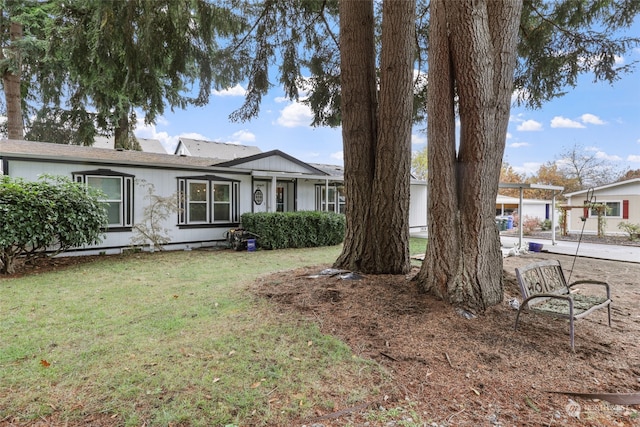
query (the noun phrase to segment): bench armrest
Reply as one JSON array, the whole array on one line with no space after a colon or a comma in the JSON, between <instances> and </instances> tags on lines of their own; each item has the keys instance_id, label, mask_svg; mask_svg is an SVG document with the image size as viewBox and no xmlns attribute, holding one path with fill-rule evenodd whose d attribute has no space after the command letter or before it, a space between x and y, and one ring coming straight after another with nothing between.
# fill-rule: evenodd
<instances>
[{"instance_id":1,"label":"bench armrest","mask_svg":"<svg viewBox=\"0 0 640 427\"><path fill-rule=\"evenodd\" d=\"M567 288L570 289L574 286L583 284L594 285L604 286L606 290L607 299L610 299L610 287L608 283L603 281L593 280L579 280L567 285Z\"/></svg>"}]
</instances>

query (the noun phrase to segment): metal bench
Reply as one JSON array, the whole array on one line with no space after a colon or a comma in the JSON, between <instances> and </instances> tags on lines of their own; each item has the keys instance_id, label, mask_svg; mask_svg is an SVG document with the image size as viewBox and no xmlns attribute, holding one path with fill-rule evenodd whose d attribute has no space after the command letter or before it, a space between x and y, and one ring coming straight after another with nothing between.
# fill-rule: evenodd
<instances>
[{"instance_id":1,"label":"metal bench","mask_svg":"<svg viewBox=\"0 0 640 427\"><path fill-rule=\"evenodd\" d=\"M574 321L584 317L596 310L606 307L608 311L608 323L611 328L611 304L610 289L608 283L595 280L579 280L567 285L566 280L559 261L555 260L546 260L515 269L518 283L522 294L523 300L519 307L515 322L516 331L520 315L523 310L528 310L532 312L569 319L571 347L574 351ZM571 293L571 289L578 285L596 285L602 287L606 290L606 296L583 295L575 292Z\"/></svg>"}]
</instances>

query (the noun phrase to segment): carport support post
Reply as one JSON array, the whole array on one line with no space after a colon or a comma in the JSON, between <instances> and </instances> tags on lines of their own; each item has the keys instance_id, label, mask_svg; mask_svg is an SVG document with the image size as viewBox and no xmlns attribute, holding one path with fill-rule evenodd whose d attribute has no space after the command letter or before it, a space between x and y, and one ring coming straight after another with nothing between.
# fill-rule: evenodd
<instances>
[{"instance_id":1,"label":"carport support post","mask_svg":"<svg viewBox=\"0 0 640 427\"><path fill-rule=\"evenodd\" d=\"M556 200L556 191L552 189L552 205L551 216L552 234L551 232L552 245L556 245L557 244L556 240L555 221L555 216L556 208L555 204Z\"/></svg>"},{"instance_id":2,"label":"carport support post","mask_svg":"<svg viewBox=\"0 0 640 427\"><path fill-rule=\"evenodd\" d=\"M519 249L522 250L523 238L523 229L522 225L524 217L523 216L523 190L524 190L523 186L519 186L519 208L518 215L519 219L518 223L519 233Z\"/></svg>"}]
</instances>

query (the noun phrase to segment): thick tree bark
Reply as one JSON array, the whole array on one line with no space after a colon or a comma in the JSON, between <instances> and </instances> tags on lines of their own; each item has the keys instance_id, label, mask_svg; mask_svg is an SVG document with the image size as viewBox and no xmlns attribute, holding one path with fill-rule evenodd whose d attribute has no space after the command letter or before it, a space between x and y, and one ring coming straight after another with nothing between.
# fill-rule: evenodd
<instances>
[{"instance_id":1,"label":"thick tree bark","mask_svg":"<svg viewBox=\"0 0 640 427\"><path fill-rule=\"evenodd\" d=\"M375 66L374 17L373 0L341 0L340 5L340 35L342 131L344 154L344 181L346 197L346 234L342 252L334 265L335 267L364 272L374 261L370 239L373 238L370 227L370 208L374 174L374 148L377 135L377 100Z\"/></svg>"},{"instance_id":2,"label":"thick tree bark","mask_svg":"<svg viewBox=\"0 0 640 427\"><path fill-rule=\"evenodd\" d=\"M335 262L334 267L375 274L402 274L410 270L408 222L410 177L410 149L412 114L412 67L414 56L415 1L387 1L383 3L383 24L379 107L377 97L376 61L374 35L373 1L343 0L340 5L341 102L345 171L346 211L347 227L343 252Z\"/></svg>"},{"instance_id":3,"label":"thick tree bark","mask_svg":"<svg viewBox=\"0 0 640 427\"><path fill-rule=\"evenodd\" d=\"M380 98L378 124L378 137L375 152L376 164L371 208L373 217L372 221L376 247L375 262L370 272L378 273L404 274L409 272L411 267L409 253L409 214L412 116L413 112L413 69L415 46L414 30L415 26L415 1L390 1L383 2L382 41L382 51L380 69Z\"/></svg>"},{"instance_id":4,"label":"thick tree bark","mask_svg":"<svg viewBox=\"0 0 640 427\"><path fill-rule=\"evenodd\" d=\"M2 75L7 111L7 133L9 139L24 139L24 135L23 120L21 104L22 100L21 93L21 61L19 48L15 46L15 42L23 38L23 29L22 24L15 22L11 22L9 27L11 45L7 50L7 54L11 60L11 65L6 68ZM0 51L0 59L5 59L5 53Z\"/></svg>"},{"instance_id":5,"label":"thick tree bark","mask_svg":"<svg viewBox=\"0 0 640 427\"><path fill-rule=\"evenodd\" d=\"M513 78L515 68L518 27L522 5L521 0L460 0L453 2L433 0L431 4L428 111L429 164L432 170L429 176L429 242L425 261L417 277L422 288L454 304L479 313L503 298L502 265L499 236L494 220L499 178L508 122ZM456 154L454 95L458 98L460 129L459 148Z\"/></svg>"}]
</instances>

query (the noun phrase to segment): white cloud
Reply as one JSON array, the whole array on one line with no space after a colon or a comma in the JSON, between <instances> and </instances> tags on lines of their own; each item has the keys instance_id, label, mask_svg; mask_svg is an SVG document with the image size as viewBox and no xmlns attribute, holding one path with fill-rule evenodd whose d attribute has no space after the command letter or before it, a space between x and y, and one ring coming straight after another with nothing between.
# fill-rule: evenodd
<instances>
[{"instance_id":1,"label":"white cloud","mask_svg":"<svg viewBox=\"0 0 640 427\"><path fill-rule=\"evenodd\" d=\"M517 148L530 146L530 144L526 142L517 142L509 144L508 143L508 147L513 148Z\"/></svg>"},{"instance_id":2,"label":"white cloud","mask_svg":"<svg viewBox=\"0 0 640 427\"><path fill-rule=\"evenodd\" d=\"M411 138L411 144L414 145L423 145L427 143L427 138L425 134L423 133L420 134L412 133Z\"/></svg>"},{"instance_id":3,"label":"white cloud","mask_svg":"<svg viewBox=\"0 0 640 427\"><path fill-rule=\"evenodd\" d=\"M587 113L580 116L582 122L586 124L602 125L607 124L597 116L592 114Z\"/></svg>"},{"instance_id":4,"label":"white cloud","mask_svg":"<svg viewBox=\"0 0 640 427\"><path fill-rule=\"evenodd\" d=\"M584 125L576 121L560 116L555 116L551 121L551 128L585 128Z\"/></svg>"},{"instance_id":5,"label":"white cloud","mask_svg":"<svg viewBox=\"0 0 640 427\"><path fill-rule=\"evenodd\" d=\"M622 158L616 155L610 155L602 151L598 151L595 155L596 158L605 160L610 161L620 161L623 159Z\"/></svg>"},{"instance_id":6,"label":"white cloud","mask_svg":"<svg viewBox=\"0 0 640 427\"><path fill-rule=\"evenodd\" d=\"M635 162L640 163L640 155L629 155L626 160L629 162Z\"/></svg>"},{"instance_id":7,"label":"white cloud","mask_svg":"<svg viewBox=\"0 0 640 427\"><path fill-rule=\"evenodd\" d=\"M339 151L331 154L330 157L337 160L343 161L344 156L343 151Z\"/></svg>"},{"instance_id":8,"label":"white cloud","mask_svg":"<svg viewBox=\"0 0 640 427\"><path fill-rule=\"evenodd\" d=\"M280 115L276 121L276 123L282 126L291 128L294 127L309 126L313 119L313 115L311 109L305 105L297 102L293 102L284 108L285 109L280 110Z\"/></svg>"},{"instance_id":9,"label":"white cloud","mask_svg":"<svg viewBox=\"0 0 640 427\"><path fill-rule=\"evenodd\" d=\"M539 169L541 165L541 163L535 162L525 162L522 166L518 166L512 165L514 171L520 174L530 175L535 174L536 174Z\"/></svg>"},{"instance_id":10,"label":"white cloud","mask_svg":"<svg viewBox=\"0 0 640 427\"><path fill-rule=\"evenodd\" d=\"M526 120L521 123L521 124L517 126L517 130L520 131L538 131L542 130L542 124L534 120Z\"/></svg>"},{"instance_id":11,"label":"white cloud","mask_svg":"<svg viewBox=\"0 0 640 427\"><path fill-rule=\"evenodd\" d=\"M177 147L178 141L178 136L170 136L166 131L158 132L155 124L146 125L144 122L144 118L139 116L137 119L137 124L134 133L136 137L159 140L168 153L173 153ZM164 123L168 123L163 117L162 119Z\"/></svg>"},{"instance_id":12,"label":"white cloud","mask_svg":"<svg viewBox=\"0 0 640 427\"><path fill-rule=\"evenodd\" d=\"M239 84L238 84L233 87L224 89L219 91L215 90L211 93L216 96L244 96L246 92L246 90Z\"/></svg>"},{"instance_id":13,"label":"white cloud","mask_svg":"<svg viewBox=\"0 0 640 427\"><path fill-rule=\"evenodd\" d=\"M506 137L507 140L512 138L512 134L507 132Z\"/></svg>"},{"instance_id":14,"label":"white cloud","mask_svg":"<svg viewBox=\"0 0 640 427\"><path fill-rule=\"evenodd\" d=\"M228 142L236 144L244 144L250 142L255 142L256 138L255 134L247 130L239 130L241 131L234 132Z\"/></svg>"}]
</instances>

